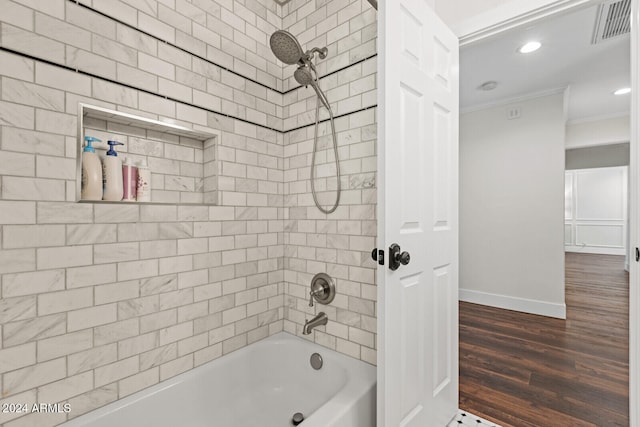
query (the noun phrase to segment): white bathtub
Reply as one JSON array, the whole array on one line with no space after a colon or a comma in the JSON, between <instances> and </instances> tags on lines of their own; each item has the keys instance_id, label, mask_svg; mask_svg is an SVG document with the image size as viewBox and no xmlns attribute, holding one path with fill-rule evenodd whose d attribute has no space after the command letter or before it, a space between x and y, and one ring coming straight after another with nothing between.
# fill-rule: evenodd
<instances>
[{"instance_id":1,"label":"white bathtub","mask_svg":"<svg viewBox=\"0 0 640 427\"><path fill-rule=\"evenodd\" d=\"M62 426L121 427L286 427L291 425L293 413L300 412L306 417L301 427L375 427L376 371L374 367L286 333L282 332L173 378L67 422ZM313 370L308 359L315 351L322 356L325 365L319 370Z\"/></svg>"}]
</instances>

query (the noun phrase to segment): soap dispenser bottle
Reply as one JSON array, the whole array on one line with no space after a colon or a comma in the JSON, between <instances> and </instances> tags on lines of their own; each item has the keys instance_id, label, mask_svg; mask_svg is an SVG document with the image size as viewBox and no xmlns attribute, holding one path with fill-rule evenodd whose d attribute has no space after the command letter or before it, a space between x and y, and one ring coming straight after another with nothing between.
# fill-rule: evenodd
<instances>
[{"instance_id":1,"label":"soap dispenser bottle","mask_svg":"<svg viewBox=\"0 0 640 427\"><path fill-rule=\"evenodd\" d=\"M121 160L117 157L117 153L113 147L117 145L124 145L123 143L116 141L107 141L110 147L103 164L103 185L104 189L103 200L108 201L121 201L123 197L123 185L122 164Z\"/></svg>"},{"instance_id":2,"label":"soap dispenser bottle","mask_svg":"<svg viewBox=\"0 0 640 427\"><path fill-rule=\"evenodd\" d=\"M81 199L86 200L102 200L103 195L102 168L101 162L92 145L93 142L101 142L101 140L97 138L89 136L85 136L86 145L83 151L82 156L81 194Z\"/></svg>"}]
</instances>

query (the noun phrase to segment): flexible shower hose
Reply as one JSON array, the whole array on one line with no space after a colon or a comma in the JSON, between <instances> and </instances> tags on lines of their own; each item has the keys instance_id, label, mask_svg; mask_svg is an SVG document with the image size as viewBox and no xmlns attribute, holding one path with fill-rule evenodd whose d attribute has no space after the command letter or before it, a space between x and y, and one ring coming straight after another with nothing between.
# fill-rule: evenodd
<instances>
[{"instance_id":1,"label":"flexible shower hose","mask_svg":"<svg viewBox=\"0 0 640 427\"><path fill-rule=\"evenodd\" d=\"M337 193L335 202L330 209L326 209L319 203L316 192L315 185L316 156L318 139L319 109L320 105L320 98L316 96L315 122L313 151L312 154L312 162L310 174L311 187L313 199L315 204L320 211L326 214L333 213L337 208L339 204L341 195L341 184L340 163L338 153L337 141L333 114L330 108L326 109L329 111L332 134L333 150L334 152L336 167ZM315 73L316 85L318 81L317 74L314 66L312 69Z\"/></svg>"}]
</instances>

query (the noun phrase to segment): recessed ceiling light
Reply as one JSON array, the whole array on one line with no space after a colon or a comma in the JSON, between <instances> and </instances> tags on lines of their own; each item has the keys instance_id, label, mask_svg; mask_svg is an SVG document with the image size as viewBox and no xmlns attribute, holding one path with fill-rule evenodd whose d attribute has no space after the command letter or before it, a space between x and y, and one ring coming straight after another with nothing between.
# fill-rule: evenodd
<instances>
[{"instance_id":1,"label":"recessed ceiling light","mask_svg":"<svg viewBox=\"0 0 640 427\"><path fill-rule=\"evenodd\" d=\"M541 43L537 41L531 41L520 47L518 50L521 53L531 53L537 50L541 47Z\"/></svg>"},{"instance_id":2,"label":"recessed ceiling light","mask_svg":"<svg viewBox=\"0 0 640 427\"><path fill-rule=\"evenodd\" d=\"M626 88L622 88L615 91L614 94L615 95L623 95L627 94L631 92L631 88L627 87Z\"/></svg>"},{"instance_id":3,"label":"recessed ceiling light","mask_svg":"<svg viewBox=\"0 0 640 427\"><path fill-rule=\"evenodd\" d=\"M497 85L498 85L496 81L489 81L485 82L478 87L478 90L486 91L490 91L496 89Z\"/></svg>"}]
</instances>

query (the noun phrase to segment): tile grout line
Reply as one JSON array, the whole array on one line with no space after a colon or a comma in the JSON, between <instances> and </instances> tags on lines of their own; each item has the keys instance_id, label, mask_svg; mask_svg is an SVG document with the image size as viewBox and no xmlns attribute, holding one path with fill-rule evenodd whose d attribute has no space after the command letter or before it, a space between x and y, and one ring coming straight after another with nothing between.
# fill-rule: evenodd
<instances>
[{"instance_id":1,"label":"tile grout line","mask_svg":"<svg viewBox=\"0 0 640 427\"><path fill-rule=\"evenodd\" d=\"M82 3L77 0L66 0L80 7L84 8L111 20L117 23L139 32L158 41L182 51L210 64L220 68L237 76L263 87L281 95L285 95L303 87L302 85L286 90L279 90L268 85L260 82L222 65L208 59L176 44L160 38L139 28L113 17L92 7ZM371 55L319 77L320 80L327 77L376 57L377 53Z\"/></svg>"},{"instance_id":2,"label":"tile grout line","mask_svg":"<svg viewBox=\"0 0 640 427\"><path fill-rule=\"evenodd\" d=\"M175 44L175 43L170 42L132 25L121 20L113 17L92 7L82 3L79 3L78 0L66 0L69 2L100 15L122 25L139 32L158 41L182 51L208 63L216 66L237 76L280 94L284 93L256 80L245 76L235 71L199 55Z\"/></svg>"},{"instance_id":3,"label":"tile grout line","mask_svg":"<svg viewBox=\"0 0 640 427\"><path fill-rule=\"evenodd\" d=\"M348 65L338 69L330 72L318 78L320 80L347 69L353 66L355 66L373 58L377 57L377 53L373 54ZM283 96L289 93L299 89L303 87L302 85L280 92Z\"/></svg>"},{"instance_id":4,"label":"tile grout line","mask_svg":"<svg viewBox=\"0 0 640 427\"><path fill-rule=\"evenodd\" d=\"M131 89L162 98L171 101L201 109L209 112L237 120L246 123L258 126L273 131L282 133L283 131L264 125L252 122L248 120L237 117L213 110L184 101L157 93L146 89L141 88L119 81L75 68L31 55L26 53L14 50L0 45L0 51L3 51L17 55L36 61L61 68L83 75L94 78Z\"/></svg>"},{"instance_id":5,"label":"tile grout line","mask_svg":"<svg viewBox=\"0 0 640 427\"><path fill-rule=\"evenodd\" d=\"M68 66L8 48L4 46L0 46L0 50L27 58L36 61L61 68L93 78L99 79L104 81L155 96L171 101L203 110L215 114L253 125L269 130L283 134L298 130L315 125L315 123L311 123L286 130L281 130L265 125L253 122L249 120L209 109L209 108L191 103L167 96L122 82L106 77L101 76ZM333 118L336 119L378 107L377 104L366 107L339 115ZM323 123L331 120L329 118L318 121L318 123Z\"/></svg>"}]
</instances>

